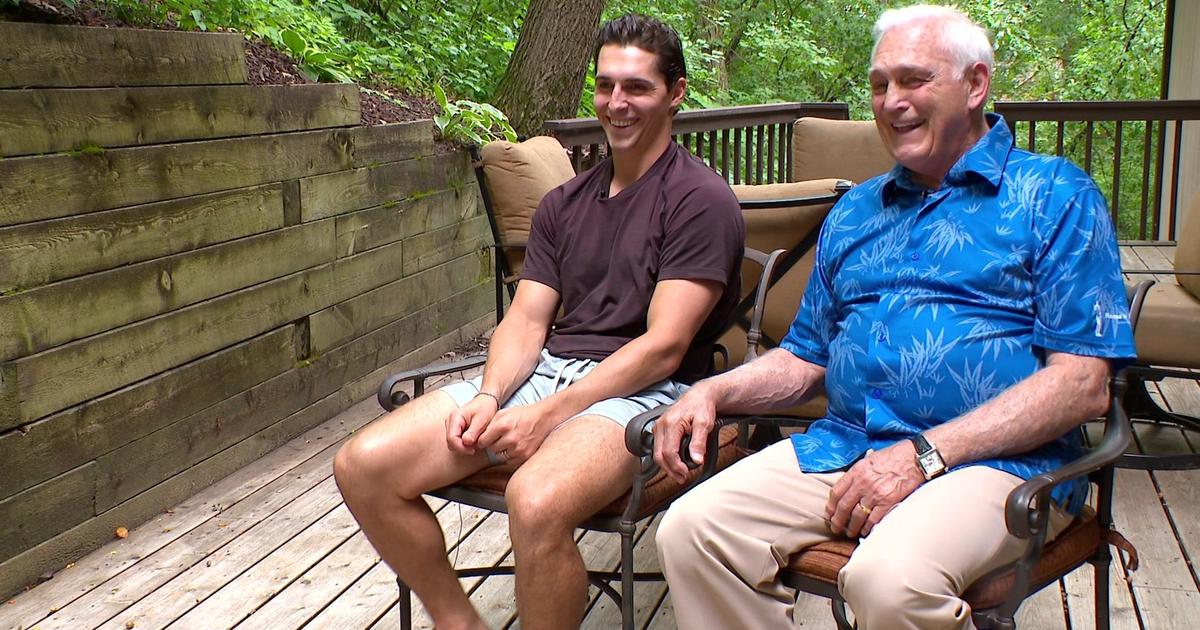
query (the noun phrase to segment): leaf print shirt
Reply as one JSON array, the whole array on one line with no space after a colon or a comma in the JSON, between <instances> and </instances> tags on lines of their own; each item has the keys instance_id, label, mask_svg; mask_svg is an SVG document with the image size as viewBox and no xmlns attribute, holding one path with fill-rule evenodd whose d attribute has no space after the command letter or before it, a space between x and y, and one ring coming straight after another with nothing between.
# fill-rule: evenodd
<instances>
[{"instance_id":1,"label":"leaf print shirt","mask_svg":"<svg viewBox=\"0 0 1200 630\"><path fill-rule=\"evenodd\" d=\"M781 347L826 369L825 383L829 404L827 416L792 438L801 468L812 473L848 468L869 449L877 450L962 415L1034 373L1044 365L1047 350L1112 359L1114 370L1135 357L1116 239L1105 201L1089 175L1063 158L1035 154L1014 147L1011 132L1001 117L989 114L990 131L949 170L940 189L931 191L915 183L910 172L900 165L851 189L830 212L818 238L816 263L799 310ZM1027 454L971 463L993 467L1026 479L1060 466L1081 454L1081 431L1076 429ZM1055 487L1052 497L1075 514L1086 499L1086 480Z\"/></svg>"}]
</instances>

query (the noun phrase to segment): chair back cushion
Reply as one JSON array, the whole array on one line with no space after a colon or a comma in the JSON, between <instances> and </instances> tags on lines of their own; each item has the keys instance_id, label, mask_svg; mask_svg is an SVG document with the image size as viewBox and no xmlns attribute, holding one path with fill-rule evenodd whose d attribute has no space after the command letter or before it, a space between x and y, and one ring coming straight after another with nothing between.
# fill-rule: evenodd
<instances>
[{"instance_id":1,"label":"chair back cushion","mask_svg":"<svg viewBox=\"0 0 1200 630\"><path fill-rule=\"evenodd\" d=\"M575 174L565 150L555 138L540 135L520 143L496 141L487 144L480 151L486 188L491 200L493 216L501 245L517 243L523 244L527 240L533 215L542 199L549 191L571 179ZM505 256L511 273L519 274L524 255L523 249L505 249Z\"/></svg>"},{"instance_id":2,"label":"chair back cushion","mask_svg":"<svg viewBox=\"0 0 1200 630\"><path fill-rule=\"evenodd\" d=\"M833 204L820 203L780 208L743 210L746 232L746 245L764 252L782 248L790 252L783 256L776 281L768 294L762 326L764 335L775 343L781 341L793 321L813 267L816 239L820 226ZM840 179L823 180L761 185L733 185L733 191L740 201L806 197L832 194ZM730 366L741 364L746 352L746 327L736 324L719 341L730 352ZM744 298L754 290L760 270L752 263L743 260L742 287ZM820 398L799 409L792 409L785 412L806 417L819 417L825 413L825 398ZM760 352L767 350L772 344L760 347Z\"/></svg>"},{"instance_id":3,"label":"chair back cushion","mask_svg":"<svg viewBox=\"0 0 1200 630\"><path fill-rule=\"evenodd\" d=\"M1177 239L1177 244L1175 252L1175 270L1182 271L1200 272L1200 234L1196 234L1200 229L1200 191L1193 197L1183 213L1180 223L1176 231ZM1177 282L1196 298L1200 299L1200 275L1176 275Z\"/></svg>"},{"instance_id":4,"label":"chair back cushion","mask_svg":"<svg viewBox=\"0 0 1200 630\"><path fill-rule=\"evenodd\" d=\"M826 178L846 179L859 184L872 177L889 171L894 166L894 160L884 146L872 121L847 121L805 117L797 120L793 125L792 180L796 182Z\"/></svg>"}]
</instances>

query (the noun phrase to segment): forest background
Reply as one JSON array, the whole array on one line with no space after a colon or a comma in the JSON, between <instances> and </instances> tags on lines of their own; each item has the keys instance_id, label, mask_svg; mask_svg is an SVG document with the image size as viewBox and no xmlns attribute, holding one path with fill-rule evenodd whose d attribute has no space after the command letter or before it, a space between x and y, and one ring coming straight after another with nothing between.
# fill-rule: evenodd
<instances>
[{"instance_id":1,"label":"forest background","mask_svg":"<svg viewBox=\"0 0 1200 630\"><path fill-rule=\"evenodd\" d=\"M866 70L872 43L869 27L884 8L911 3L879 0L593 0L574 2L511 0L97 0L88 3L133 24L204 30L235 29L262 39L297 58L312 79L389 85L431 96L439 85L452 97L482 102L493 101L527 16L540 10L558 13L539 29L551 32L565 13L599 11L604 19L632 11L655 16L677 27L684 41L689 71L688 108L794 101L833 101L849 103L852 118L870 118ZM1160 98L1165 0L959 0L956 4L991 32L997 53L993 98L1000 100L1124 100ZM590 75L580 92L578 115L592 115ZM582 38L590 51L592 33L525 33L525 37ZM69 6L86 0L59 0ZM0 0L14 6L25 0Z\"/></svg>"},{"instance_id":2,"label":"forest background","mask_svg":"<svg viewBox=\"0 0 1200 630\"><path fill-rule=\"evenodd\" d=\"M884 9L913 2L891 0L0 0L0 10L40 5L88 12L123 24L191 30L236 30L292 56L309 80L358 82L366 91L410 110L412 118L427 116L434 96L443 112L434 118L446 139L480 143L486 138L478 132L503 119L502 110L521 134L538 134L544 120L593 115L591 57L596 23L631 11L655 16L674 26L682 36L690 76L685 109L796 101L845 102L853 119L871 118L867 70L872 43L871 25ZM996 51L992 99L1006 101L1140 100L1161 98L1166 0L958 0L954 3L989 31ZM1122 171L1117 232L1124 238L1134 238L1139 229L1135 208L1142 193L1139 172ZM1136 164L1144 132L1135 127L1127 130L1122 153ZM1067 130L1066 155L1082 164L1082 126ZM1101 160L1092 173L1103 190L1110 190L1113 178L1111 160ZM1097 125L1095 141L1101 154L1113 151L1113 126ZM1039 146L1050 146L1052 128L1039 128Z\"/></svg>"}]
</instances>

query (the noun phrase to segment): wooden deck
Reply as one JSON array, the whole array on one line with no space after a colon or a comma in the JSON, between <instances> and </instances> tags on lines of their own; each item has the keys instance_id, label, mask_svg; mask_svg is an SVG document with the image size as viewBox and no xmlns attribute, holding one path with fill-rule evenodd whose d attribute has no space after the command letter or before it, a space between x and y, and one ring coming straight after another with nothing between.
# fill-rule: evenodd
<instances>
[{"instance_id":1,"label":"wooden deck","mask_svg":"<svg viewBox=\"0 0 1200 630\"><path fill-rule=\"evenodd\" d=\"M293 628L368 629L398 627L395 585L391 571L379 561L341 501L331 475L331 458L345 438L381 413L374 400L366 400L165 513L58 572L52 579L0 606L0 630L202 628L222 628L287 630ZM1200 549L1200 472L1118 472L1117 525L1140 550L1142 567L1127 580L1118 562L1112 571L1114 629L1196 628L1200 623L1200 580L1191 559ZM476 566L510 559L505 515L432 501L451 547L450 556L458 566ZM1022 628L1053 630L1092 628L1091 569L1085 568L1043 591L1023 607L1019 619ZM465 581L474 602L491 627L517 627L511 577ZM637 586L638 620L646 628L674 628L674 617L665 585L650 583ZM589 533L578 539L589 566L615 568L619 557L615 536ZM1158 393L1174 409L1200 415L1200 387L1195 382L1163 382ZM1133 245L1121 249L1127 268L1168 269L1172 249ZM1157 447L1193 449L1197 436L1184 436L1177 430L1139 427L1140 443ZM584 627L619 628L619 611L594 589ZM797 628L833 628L825 602L806 598L797 605ZM656 569L650 525L641 530L637 550L639 569ZM413 610L417 628L430 626L418 602Z\"/></svg>"}]
</instances>

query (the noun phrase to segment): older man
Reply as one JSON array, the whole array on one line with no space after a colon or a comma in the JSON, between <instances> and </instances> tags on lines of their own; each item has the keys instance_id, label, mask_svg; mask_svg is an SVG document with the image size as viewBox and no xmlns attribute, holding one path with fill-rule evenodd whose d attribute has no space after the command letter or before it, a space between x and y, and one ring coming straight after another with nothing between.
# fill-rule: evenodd
<instances>
[{"instance_id":1,"label":"older man","mask_svg":"<svg viewBox=\"0 0 1200 630\"><path fill-rule=\"evenodd\" d=\"M674 30L656 20L629 15L603 25L596 46L595 106L612 157L547 194L533 218L522 276L510 310L494 333L482 377L427 394L368 426L337 453L335 478L350 509L383 559L418 594L438 628L484 628L447 560L440 525L420 495L502 462L516 467L506 488L516 572L516 596L523 629L578 627L587 599L586 571L572 535L578 524L629 489L637 463L624 447L622 426L640 412L671 402L709 367L713 345L738 300L743 224L736 199L725 181L671 140L672 116L685 96L686 74L680 41Z\"/></svg>"},{"instance_id":2,"label":"older man","mask_svg":"<svg viewBox=\"0 0 1200 630\"><path fill-rule=\"evenodd\" d=\"M761 628L789 626L793 595L776 578L791 553L839 536L862 539L838 583L861 628L970 628L970 608L959 596L972 581L1019 556L1023 546L1004 529L1003 504L1008 493L1024 479L1056 467L1080 453L1080 424L1106 410L1109 370L1134 355L1113 230L1101 193L1086 174L1065 160L1018 150L1002 118L985 114L993 53L984 31L949 7L917 6L883 13L876 25L870 77L877 130L898 165L855 188L833 209L821 231L815 268L794 322L780 347L743 368L697 383L655 426L657 460L672 476L686 472L678 454L681 435L691 433L691 456L704 458L704 438L721 412L753 413L800 402L824 387L830 401L827 415L808 430L747 458L685 496L671 508L657 532L658 546L681 628ZM1087 489L1083 481L1055 490L1050 530L1060 532L1085 501Z\"/></svg>"}]
</instances>

